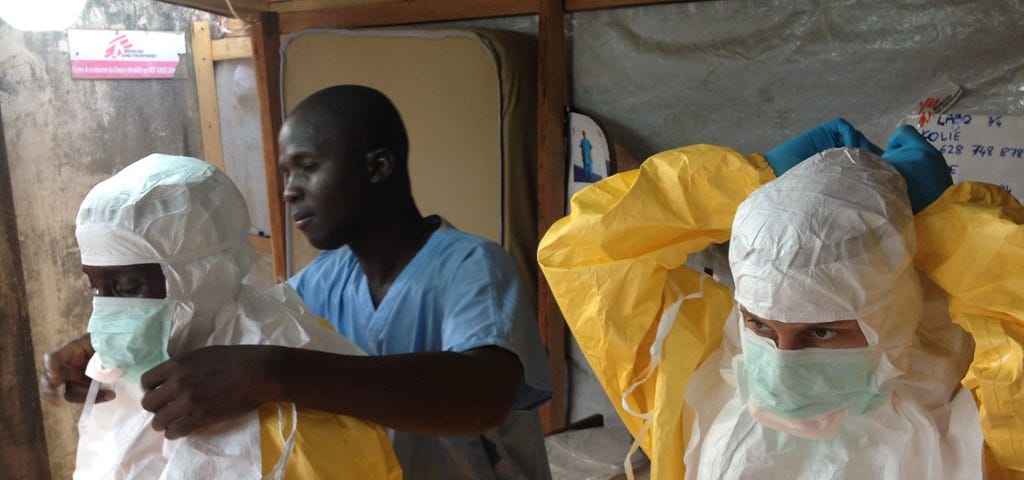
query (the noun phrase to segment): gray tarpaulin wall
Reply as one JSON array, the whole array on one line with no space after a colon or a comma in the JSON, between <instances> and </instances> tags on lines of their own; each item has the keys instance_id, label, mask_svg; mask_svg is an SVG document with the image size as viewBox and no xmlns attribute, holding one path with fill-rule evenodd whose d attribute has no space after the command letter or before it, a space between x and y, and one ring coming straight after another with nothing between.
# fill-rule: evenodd
<instances>
[{"instance_id":1,"label":"gray tarpaulin wall","mask_svg":"<svg viewBox=\"0 0 1024 480\"><path fill-rule=\"evenodd\" d=\"M963 95L950 111L1011 114L1024 112L1024 1L982 1L731 1L660 5L574 14L570 25L573 105L605 122L608 136L619 140L638 159L668 148L703 142L732 146L742 152L762 151L807 128L839 115L847 118L873 141L882 145L903 116L917 112L918 102L949 80L963 87Z\"/></svg>"}]
</instances>

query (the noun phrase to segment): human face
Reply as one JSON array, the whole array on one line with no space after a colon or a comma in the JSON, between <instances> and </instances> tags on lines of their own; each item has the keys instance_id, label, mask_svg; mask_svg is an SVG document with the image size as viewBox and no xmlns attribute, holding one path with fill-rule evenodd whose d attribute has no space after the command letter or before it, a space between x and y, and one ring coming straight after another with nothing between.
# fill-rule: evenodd
<instances>
[{"instance_id":1,"label":"human face","mask_svg":"<svg viewBox=\"0 0 1024 480\"><path fill-rule=\"evenodd\" d=\"M338 248L352 241L359 228L369 203L369 176L367 170L359 167L363 164L342 142L323 142L308 121L290 119L283 125L278 139L280 151L278 166L285 181L284 200L291 206L292 218L296 225L307 237L314 247L325 250ZM330 152L324 146L330 145Z\"/></svg>"},{"instance_id":2,"label":"human face","mask_svg":"<svg viewBox=\"0 0 1024 480\"><path fill-rule=\"evenodd\" d=\"M94 296L113 297L130 297L159 299L166 298L166 279L159 264L154 263L117 266L99 266L83 265L83 271L86 275L94 292Z\"/></svg>"},{"instance_id":3,"label":"human face","mask_svg":"<svg viewBox=\"0 0 1024 480\"><path fill-rule=\"evenodd\" d=\"M787 323L758 317L741 307L740 311L746 328L758 335L773 340L779 350L797 350L807 348L820 348L843 349L866 347L868 343L856 320L846 320L818 323Z\"/></svg>"}]
</instances>

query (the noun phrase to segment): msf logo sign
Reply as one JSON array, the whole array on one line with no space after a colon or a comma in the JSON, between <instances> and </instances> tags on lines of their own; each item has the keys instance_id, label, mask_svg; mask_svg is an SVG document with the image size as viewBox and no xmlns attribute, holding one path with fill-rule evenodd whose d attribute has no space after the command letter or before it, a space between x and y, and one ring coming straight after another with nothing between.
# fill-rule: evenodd
<instances>
[{"instance_id":1,"label":"msf logo sign","mask_svg":"<svg viewBox=\"0 0 1024 480\"><path fill-rule=\"evenodd\" d=\"M105 58L110 59L115 59L121 57L126 51L132 47L132 44L125 34L115 31L114 33L115 37L108 42L105 52Z\"/></svg>"}]
</instances>

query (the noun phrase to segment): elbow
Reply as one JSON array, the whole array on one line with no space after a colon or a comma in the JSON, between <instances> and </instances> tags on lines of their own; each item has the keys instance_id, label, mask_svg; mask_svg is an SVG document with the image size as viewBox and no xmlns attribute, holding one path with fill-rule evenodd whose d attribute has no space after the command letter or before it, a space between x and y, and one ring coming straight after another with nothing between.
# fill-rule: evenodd
<instances>
[{"instance_id":1,"label":"elbow","mask_svg":"<svg viewBox=\"0 0 1024 480\"><path fill-rule=\"evenodd\" d=\"M476 391L476 397L471 400L471 404L465 411L466 415L464 425L469 429L468 434L478 434L498 427L504 422L512 408L518 390L519 382L508 382L502 381L493 383Z\"/></svg>"},{"instance_id":2,"label":"elbow","mask_svg":"<svg viewBox=\"0 0 1024 480\"><path fill-rule=\"evenodd\" d=\"M512 353L496 348L475 350L471 355L478 361L479 370L474 377L476 387L470 390L474 398L468 399L473 406L469 409L467 426L472 428L474 435L497 427L505 421L515 401L524 373L518 358Z\"/></svg>"}]
</instances>

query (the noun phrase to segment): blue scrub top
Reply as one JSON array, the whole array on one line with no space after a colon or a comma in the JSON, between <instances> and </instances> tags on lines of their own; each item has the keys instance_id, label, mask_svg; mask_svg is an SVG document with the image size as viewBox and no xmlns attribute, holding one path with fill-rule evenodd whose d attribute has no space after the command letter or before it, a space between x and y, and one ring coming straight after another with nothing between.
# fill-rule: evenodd
<instances>
[{"instance_id":1,"label":"blue scrub top","mask_svg":"<svg viewBox=\"0 0 1024 480\"><path fill-rule=\"evenodd\" d=\"M325 318L342 334L371 355L381 355L437 351L460 352L484 346L497 346L518 355L525 374L511 412L503 424L493 431L471 437L426 437L393 431L394 446L407 478L456 478L455 472L475 472L466 478L549 478L539 418L534 408L551 397L552 391L545 352L541 343L535 315L509 255L498 244L457 230L436 216L439 225L422 248L397 277L378 307L374 307L365 275L349 247L323 252L289 281L315 314Z\"/></svg>"},{"instance_id":2,"label":"blue scrub top","mask_svg":"<svg viewBox=\"0 0 1024 480\"><path fill-rule=\"evenodd\" d=\"M530 408L551 397L551 385L547 364L534 313L509 255L496 243L457 230L434 216L442 223L395 280L378 307L374 307L366 277L354 255L348 247L323 252L289 281L315 314L328 320L339 332L371 355L381 355L436 351L460 352L484 346L496 346L510 351L518 356L523 366L526 391L521 391L514 408Z\"/></svg>"}]
</instances>

